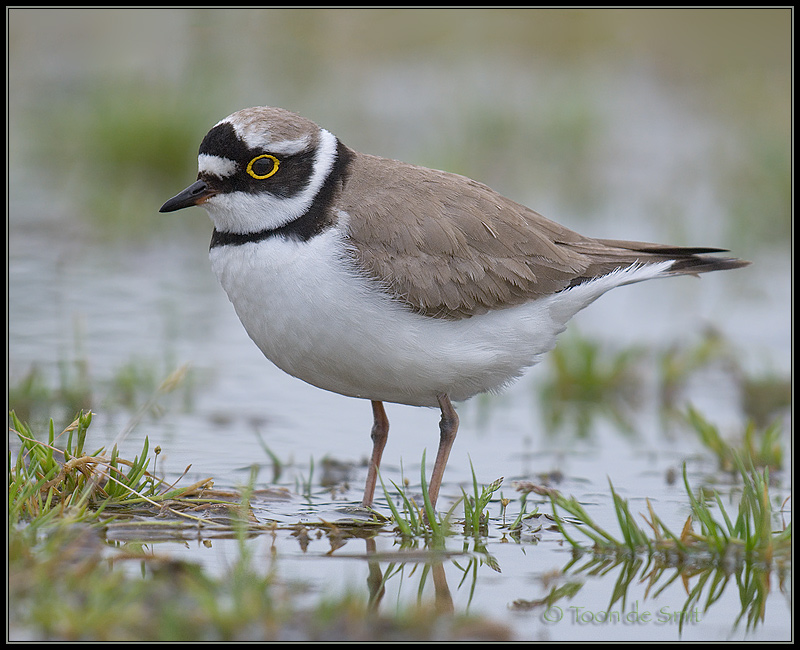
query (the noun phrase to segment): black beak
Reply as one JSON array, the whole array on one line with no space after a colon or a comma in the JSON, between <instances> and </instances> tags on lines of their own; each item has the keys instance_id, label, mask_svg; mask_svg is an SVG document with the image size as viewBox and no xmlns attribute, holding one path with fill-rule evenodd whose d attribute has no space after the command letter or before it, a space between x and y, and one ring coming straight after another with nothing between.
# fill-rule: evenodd
<instances>
[{"instance_id":1,"label":"black beak","mask_svg":"<svg viewBox=\"0 0 800 650\"><path fill-rule=\"evenodd\" d=\"M160 213L170 212L197 205L216 193L216 191L211 189L204 180L198 180L175 196L164 203L159 210Z\"/></svg>"}]
</instances>

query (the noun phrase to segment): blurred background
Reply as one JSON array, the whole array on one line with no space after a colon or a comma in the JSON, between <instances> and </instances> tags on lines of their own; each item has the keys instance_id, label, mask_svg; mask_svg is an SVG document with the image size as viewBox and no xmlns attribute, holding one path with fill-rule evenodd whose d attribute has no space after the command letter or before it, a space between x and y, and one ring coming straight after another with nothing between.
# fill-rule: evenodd
<instances>
[{"instance_id":1,"label":"blurred background","mask_svg":"<svg viewBox=\"0 0 800 650\"><path fill-rule=\"evenodd\" d=\"M67 221L89 220L91 233L109 235L114 226L126 233L172 226L153 214L164 198L195 176L195 152L204 133L223 116L249 105L279 105L314 119L353 148L470 175L558 220L589 224L621 214L629 219L616 235L661 235L687 244L692 236L739 248L787 242L790 229L791 12L786 9L514 9L492 10L317 9L235 10L205 9L13 9L8 12L9 161L12 227L26 220L16 209L20 202Z\"/></svg>"},{"instance_id":2,"label":"blurred background","mask_svg":"<svg viewBox=\"0 0 800 650\"><path fill-rule=\"evenodd\" d=\"M87 377L104 382L109 405L139 398L131 392L187 360L211 375L234 378L250 361L261 382L269 368L243 333L207 264L210 223L202 209L167 216L157 213L162 202L195 180L197 147L208 128L231 112L252 105L277 105L309 117L358 150L468 175L586 235L728 248L756 264L745 271L708 276L700 283L663 283L649 302L640 286L604 300L608 314L583 320L586 331L603 322L611 338L665 340L710 321L732 339L743 359L758 371L790 371L792 10L788 9L31 9L8 9L8 280L9 370L13 383L48 405L46 386L89 391ZM226 393L218 380L211 396L252 401L252 413L263 413L266 404L244 383ZM104 404L93 394L93 409Z\"/></svg>"}]
</instances>

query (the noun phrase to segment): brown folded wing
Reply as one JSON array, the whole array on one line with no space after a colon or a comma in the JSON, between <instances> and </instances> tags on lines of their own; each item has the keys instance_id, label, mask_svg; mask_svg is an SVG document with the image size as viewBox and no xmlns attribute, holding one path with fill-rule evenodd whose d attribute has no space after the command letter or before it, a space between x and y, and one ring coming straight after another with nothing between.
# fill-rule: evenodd
<instances>
[{"instance_id":1,"label":"brown folded wing","mask_svg":"<svg viewBox=\"0 0 800 650\"><path fill-rule=\"evenodd\" d=\"M717 249L680 248L637 242L591 239L580 235L500 195L484 185L464 177L358 153L338 203L349 214L348 231L356 263L394 296L419 313L435 317L458 319L517 304L557 292L631 264L676 260L670 273L697 273L745 265L741 261L707 256Z\"/></svg>"}]
</instances>

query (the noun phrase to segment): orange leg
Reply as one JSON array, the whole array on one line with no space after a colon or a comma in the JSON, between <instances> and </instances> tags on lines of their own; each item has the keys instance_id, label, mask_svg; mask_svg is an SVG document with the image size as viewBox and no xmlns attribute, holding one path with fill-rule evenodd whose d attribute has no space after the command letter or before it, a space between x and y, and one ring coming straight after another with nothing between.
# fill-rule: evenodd
<instances>
[{"instance_id":1,"label":"orange leg","mask_svg":"<svg viewBox=\"0 0 800 650\"><path fill-rule=\"evenodd\" d=\"M388 438L389 422L384 409L382 401L372 401L372 405L374 421L371 433L371 438L373 442L373 449L368 471L362 505L365 507L371 507L376 486L378 469L379 469L383 451Z\"/></svg>"},{"instance_id":2,"label":"orange leg","mask_svg":"<svg viewBox=\"0 0 800 650\"><path fill-rule=\"evenodd\" d=\"M445 393L437 397L442 413L440 424L440 442L429 486L429 495L432 503L435 507L449 455L457 433L459 421L457 414L449 398Z\"/></svg>"}]
</instances>

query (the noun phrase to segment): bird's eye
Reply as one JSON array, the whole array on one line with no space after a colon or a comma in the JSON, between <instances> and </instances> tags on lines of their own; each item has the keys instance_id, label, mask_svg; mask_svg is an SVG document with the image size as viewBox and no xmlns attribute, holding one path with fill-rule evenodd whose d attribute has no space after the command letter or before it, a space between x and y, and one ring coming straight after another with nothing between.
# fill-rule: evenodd
<instances>
[{"instance_id":1,"label":"bird's eye","mask_svg":"<svg viewBox=\"0 0 800 650\"><path fill-rule=\"evenodd\" d=\"M254 157L248 164L246 170L251 177L261 180L268 178L275 174L278 170L280 162L277 158L269 154L264 154Z\"/></svg>"}]
</instances>

